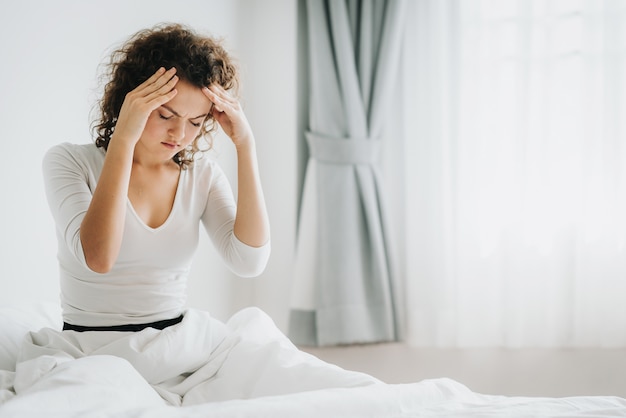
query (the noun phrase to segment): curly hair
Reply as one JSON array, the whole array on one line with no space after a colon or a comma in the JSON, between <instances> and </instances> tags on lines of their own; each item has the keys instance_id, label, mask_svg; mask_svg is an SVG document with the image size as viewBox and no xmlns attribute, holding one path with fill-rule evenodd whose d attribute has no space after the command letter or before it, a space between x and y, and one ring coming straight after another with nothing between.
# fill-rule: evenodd
<instances>
[{"instance_id":1,"label":"curly hair","mask_svg":"<svg viewBox=\"0 0 626 418\"><path fill-rule=\"evenodd\" d=\"M111 54L104 76L109 80L104 87L104 92L99 104L100 116L93 126L96 136L95 145L107 149L119 115L121 107L126 95L146 80L161 67L167 68L176 67L178 77L199 88L216 83L228 90L232 89L237 90L239 82L236 67L232 59L225 50L218 39L200 35L191 29L179 24L162 24L149 29L145 29L136 33L125 43ZM182 168L186 168L192 163L197 153L210 149L212 145L212 135L218 127L214 118L209 114L206 118L198 135L187 148L177 153L172 160ZM206 140L208 146L203 149L199 144L202 139Z\"/></svg>"}]
</instances>

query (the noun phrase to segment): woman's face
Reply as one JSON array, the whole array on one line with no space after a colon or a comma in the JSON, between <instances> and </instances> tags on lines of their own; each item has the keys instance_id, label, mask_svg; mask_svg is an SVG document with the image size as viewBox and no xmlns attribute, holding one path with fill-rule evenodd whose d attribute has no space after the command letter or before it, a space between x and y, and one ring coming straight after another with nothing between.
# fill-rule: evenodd
<instances>
[{"instance_id":1,"label":"woman's face","mask_svg":"<svg viewBox=\"0 0 626 418\"><path fill-rule=\"evenodd\" d=\"M164 161L171 159L174 155L189 145L199 134L202 124L211 110L213 103L203 94L201 90L183 79L176 84L177 93L174 98L152 112L149 117L139 143L146 148L162 157Z\"/></svg>"}]
</instances>

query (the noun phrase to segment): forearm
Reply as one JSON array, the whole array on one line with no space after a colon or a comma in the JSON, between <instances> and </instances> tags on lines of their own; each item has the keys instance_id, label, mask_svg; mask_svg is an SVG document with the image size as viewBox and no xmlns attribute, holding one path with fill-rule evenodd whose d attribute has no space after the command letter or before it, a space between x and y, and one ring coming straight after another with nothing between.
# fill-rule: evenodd
<instances>
[{"instance_id":1,"label":"forearm","mask_svg":"<svg viewBox=\"0 0 626 418\"><path fill-rule=\"evenodd\" d=\"M87 266L97 272L104 273L110 270L118 257L123 235L128 191L133 155L132 145L117 141L111 140L106 155L101 175L86 214L81 224L80 237Z\"/></svg>"},{"instance_id":2,"label":"forearm","mask_svg":"<svg viewBox=\"0 0 626 418\"><path fill-rule=\"evenodd\" d=\"M234 227L235 236L241 241L246 244L253 247L259 247L264 245L270 240L270 233L269 222L257 164L256 151L254 140L251 140L237 146L238 176L238 188L237 211Z\"/></svg>"}]
</instances>

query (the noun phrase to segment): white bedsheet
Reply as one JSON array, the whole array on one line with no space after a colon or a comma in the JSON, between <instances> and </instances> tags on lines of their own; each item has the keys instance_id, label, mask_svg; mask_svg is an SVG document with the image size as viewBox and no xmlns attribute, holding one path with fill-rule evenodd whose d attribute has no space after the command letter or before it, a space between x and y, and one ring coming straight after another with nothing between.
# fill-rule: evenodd
<instances>
[{"instance_id":1,"label":"white bedsheet","mask_svg":"<svg viewBox=\"0 0 626 418\"><path fill-rule=\"evenodd\" d=\"M337 388L242 400L234 400L178 407L165 405L158 395L151 391L131 369L114 367L101 359L74 362L71 367L61 370L54 378L0 406L0 417L146 417L198 418L263 417L273 418L316 417L510 417L626 417L626 403L624 399L609 397L535 398L500 397L476 394L457 382L447 379L429 380L411 384L391 385L380 384L349 389ZM85 383L85 376L99 373L103 378L97 383Z\"/></svg>"},{"instance_id":2,"label":"white bedsheet","mask_svg":"<svg viewBox=\"0 0 626 418\"><path fill-rule=\"evenodd\" d=\"M626 399L612 397L531 398L494 396L478 394L451 379L439 379L399 385L385 384L365 374L347 371L298 350L276 328L269 318L258 309L246 309L237 314L226 324L215 321L203 312L190 310L182 323L163 331L145 330L139 333L60 333L52 328L26 334L15 369L0 371L0 417L222 417L436 417L626 417Z\"/></svg>"}]
</instances>

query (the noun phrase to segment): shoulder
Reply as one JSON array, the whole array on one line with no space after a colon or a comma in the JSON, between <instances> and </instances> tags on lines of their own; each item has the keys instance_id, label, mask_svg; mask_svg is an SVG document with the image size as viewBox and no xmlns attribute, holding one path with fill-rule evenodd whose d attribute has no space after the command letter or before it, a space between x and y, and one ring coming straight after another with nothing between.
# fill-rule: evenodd
<instances>
[{"instance_id":1,"label":"shoulder","mask_svg":"<svg viewBox=\"0 0 626 418\"><path fill-rule=\"evenodd\" d=\"M192 164L188 169L197 172L201 172L214 170L219 168L217 161L213 158L206 152L195 158Z\"/></svg>"},{"instance_id":2,"label":"shoulder","mask_svg":"<svg viewBox=\"0 0 626 418\"><path fill-rule=\"evenodd\" d=\"M94 143L85 144L59 143L50 148L45 154L43 160L44 167L50 167L50 166L78 167L89 171L96 170L102 165L104 158L104 150L97 147Z\"/></svg>"},{"instance_id":3,"label":"shoulder","mask_svg":"<svg viewBox=\"0 0 626 418\"><path fill-rule=\"evenodd\" d=\"M76 144L65 142L52 146L46 153L45 158L57 158L62 157L80 159L101 159L104 155L104 151L102 148L98 148L95 144L91 143L85 144Z\"/></svg>"},{"instance_id":4,"label":"shoulder","mask_svg":"<svg viewBox=\"0 0 626 418\"><path fill-rule=\"evenodd\" d=\"M187 170L189 174L194 180L195 183L201 183L209 186L219 179L226 178L223 171L215 159L206 154L205 154L200 158L196 159L193 163Z\"/></svg>"}]
</instances>

